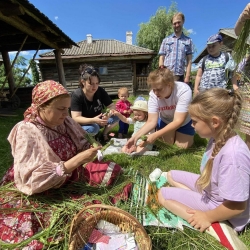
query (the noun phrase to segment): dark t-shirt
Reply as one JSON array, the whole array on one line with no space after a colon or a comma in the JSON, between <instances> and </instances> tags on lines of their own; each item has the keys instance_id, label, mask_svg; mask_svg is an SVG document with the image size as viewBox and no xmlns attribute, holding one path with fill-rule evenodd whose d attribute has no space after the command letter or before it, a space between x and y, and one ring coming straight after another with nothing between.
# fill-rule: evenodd
<instances>
[{"instance_id":1,"label":"dark t-shirt","mask_svg":"<svg viewBox=\"0 0 250 250\"><path fill-rule=\"evenodd\" d=\"M72 94L71 99L71 111L75 111L82 112L82 116L88 118L92 118L102 113L103 108L108 106L113 103L111 99L107 93L102 87L98 87L97 91L95 93L92 101L87 100L87 99L84 93L81 88L76 89Z\"/></svg>"}]
</instances>

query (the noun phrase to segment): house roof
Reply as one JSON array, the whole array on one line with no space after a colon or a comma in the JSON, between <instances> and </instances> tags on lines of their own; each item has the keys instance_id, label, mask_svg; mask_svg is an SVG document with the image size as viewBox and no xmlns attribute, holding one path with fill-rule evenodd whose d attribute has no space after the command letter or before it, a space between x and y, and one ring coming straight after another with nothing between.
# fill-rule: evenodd
<instances>
[{"instance_id":1,"label":"house roof","mask_svg":"<svg viewBox=\"0 0 250 250\"><path fill-rule=\"evenodd\" d=\"M73 45L71 49L65 49L63 54L62 57L82 57L105 56L111 56L132 55L136 55L140 54L143 55L147 54L148 55L152 55L156 54L154 51L149 49L129 44L117 40L111 39L96 39L89 43L85 40L82 41L77 43L78 47L74 46ZM54 54L52 51L45 53L38 55L41 57L54 57Z\"/></svg>"},{"instance_id":2,"label":"house roof","mask_svg":"<svg viewBox=\"0 0 250 250\"><path fill-rule=\"evenodd\" d=\"M77 44L72 40L64 33L46 16L42 13L33 5L26 0L0 0L0 25L1 29L0 50L13 51L18 51L25 40L22 50L37 50L40 44L40 49L52 49L69 48L73 45ZM27 38L25 42L26 36Z\"/></svg>"},{"instance_id":3,"label":"house roof","mask_svg":"<svg viewBox=\"0 0 250 250\"><path fill-rule=\"evenodd\" d=\"M226 28L224 29L220 29L218 33L222 35L223 39L223 44L221 47L221 51L224 52L228 51L232 51L237 37L234 31L234 28ZM206 47L200 52L200 53L193 61L193 63L198 63L202 58L208 54ZM247 43L250 44L250 41L249 38Z\"/></svg>"}]
</instances>

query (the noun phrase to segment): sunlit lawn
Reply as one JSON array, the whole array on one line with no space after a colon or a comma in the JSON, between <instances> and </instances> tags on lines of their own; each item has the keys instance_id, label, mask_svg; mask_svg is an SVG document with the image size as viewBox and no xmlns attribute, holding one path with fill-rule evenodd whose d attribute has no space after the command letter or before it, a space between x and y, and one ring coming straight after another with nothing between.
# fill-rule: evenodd
<instances>
[{"instance_id":1,"label":"sunlit lawn","mask_svg":"<svg viewBox=\"0 0 250 250\"><path fill-rule=\"evenodd\" d=\"M179 169L199 173L199 167L202 155L206 145L206 140L199 138L196 134L195 139L195 145L190 150L160 150L160 154L156 157L150 156L144 156L132 158L124 154L119 154L106 156L106 158L114 161L121 165L124 168L132 167L139 170L144 175L148 176L150 172L157 167L165 171L172 169ZM153 249L210 249L223 249L217 241L209 235L192 230L187 228L183 231L166 229L167 228L145 227L152 240L153 244ZM17 115L16 117L0 117L0 179L4 173L12 163L12 159L10 145L6 139L11 129L18 121L22 120L22 116L24 109L20 109L16 111ZM245 244L250 248L250 230L239 236ZM133 128L131 125L128 133L132 133ZM117 133L118 127L116 127L113 132Z\"/></svg>"}]
</instances>

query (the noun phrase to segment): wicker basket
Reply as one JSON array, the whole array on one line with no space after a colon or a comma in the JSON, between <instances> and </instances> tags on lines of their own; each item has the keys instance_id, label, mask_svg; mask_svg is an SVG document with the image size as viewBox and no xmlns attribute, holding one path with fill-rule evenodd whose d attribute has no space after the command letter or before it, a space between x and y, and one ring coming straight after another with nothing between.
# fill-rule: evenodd
<instances>
[{"instance_id":1,"label":"wicker basket","mask_svg":"<svg viewBox=\"0 0 250 250\"><path fill-rule=\"evenodd\" d=\"M152 250L152 245L150 237L147 234L144 228L136 218L127 212L123 210L116 207L100 204L88 206L83 209L74 217L70 227L69 246L69 250L77 250L82 249L87 242L92 232L98 221L102 219L119 226L122 232L132 232L134 233L138 248L142 250Z\"/></svg>"}]
</instances>

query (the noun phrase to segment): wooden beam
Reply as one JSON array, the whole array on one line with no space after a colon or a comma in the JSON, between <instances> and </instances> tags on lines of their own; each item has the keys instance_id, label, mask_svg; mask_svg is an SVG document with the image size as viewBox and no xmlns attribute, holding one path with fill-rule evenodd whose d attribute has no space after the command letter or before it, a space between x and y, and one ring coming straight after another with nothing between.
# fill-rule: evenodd
<instances>
[{"instance_id":1,"label":"wooden beam","mask_svg":"<svg viewBox=\"0 0 250 250\"><path fill-rule=\"evenodd\" d=\"M40 18L36 15L28 10L29 9L25 9L26 14L33 18L35 20L42 25L46 26L47 27L47 31L51 32L52 33L57 36L58 36L57 32L55 32L55 30L50 28L48 25L44 24L44 22L42 22ZM66 40L62 37L61 36L61 41L65 41Z\"/></svg>"},{"instance_id":2,"label":"wooden beam","mask_svg":"<svg viewBox=\"0 0 250 250\"><path fill-rule=\"evenodd\" d=\"M11 68L11 64L9 56L8 51L4 50L5 51L1 51L4 65L5 69L6 76L7 75L9 71L11 73L8 76L8 81L10 94L11 97L14 92L15 86L14 76L13 78L13 72Z\"/></svg>"},{"instance_id":3,"label":"wooden beam","mask_svg":"<svg viewBox=\"0 0 250 250\"><path fill-rule=\"evenodd\" d=\"M25 14L25 11L24 10L20 5L5 1L1 1L3 2L0 2L0 8L2 13L6 16L23 15Z\"/></svg>"},{"instance_id":4,"label":"wooden beam","mask_svg":"<svg viewBox=\"0 0 250 250\"><path fill-rule=\"evenodd\" d=\"M48 30L47 26L43 25L37 25L32 28L34 31L35 32L41 32L48 31Z\"/></svg>"},{"instance_id":5,"label":"wooden beam","mask_svg":"<svg viewBox=\"0 0 250 250\"><path fill-rule=\"evenodd\" d=\"M133 75L132 79L133 85L132 87L133 93L131 94L135 95L137 89L137 85L136 70L136 63L133 59L132 63L133 71Z\"/></svg>"},{"instance_id":6,"label":"wooden beam","mask_svg":"<svg viewBox=\"0 0 250 250\"><path fill-rule=\"evenodd\" d=\"M56 65L58 74L59 82L60 83L66 88L66 83L64 71L61 55L61 50L54 50L53 53L54 51L56 61Z\"/></svg>"},{"instance_id":7,"label":"wooden beam","mask_svg":"<svg viewBox=\"0 0 250 250\"><path fill-rule=\"evenodd\" d=\"M24 33L29 35L30 36L35 38L41 42L44 43L52 48L57 49L59 49L58 45L56 43L52 43L43 33L39 32L38 33L33 31L33 30L28 23L17 17L8 17L2 14L2 12L0 12L0 20L1 20L18 29L19 30L23 31Z\"/></svg>"}]
</instances>

